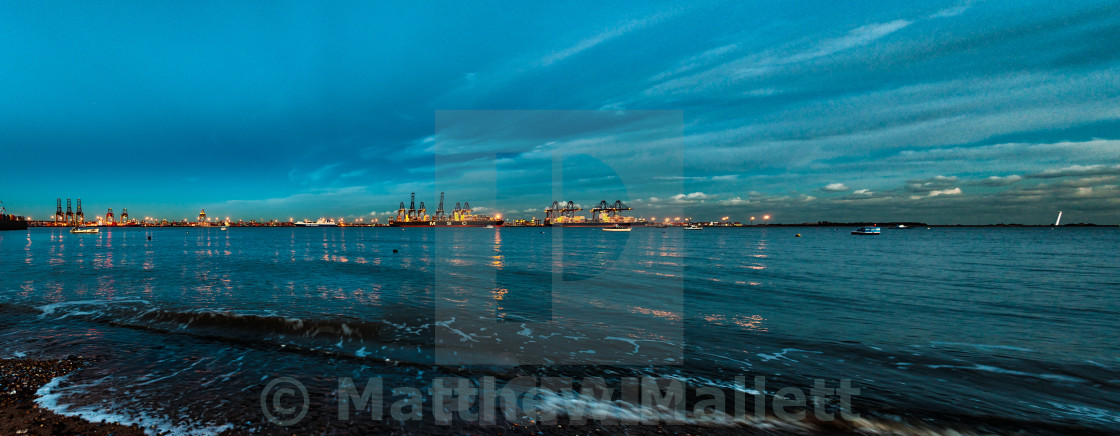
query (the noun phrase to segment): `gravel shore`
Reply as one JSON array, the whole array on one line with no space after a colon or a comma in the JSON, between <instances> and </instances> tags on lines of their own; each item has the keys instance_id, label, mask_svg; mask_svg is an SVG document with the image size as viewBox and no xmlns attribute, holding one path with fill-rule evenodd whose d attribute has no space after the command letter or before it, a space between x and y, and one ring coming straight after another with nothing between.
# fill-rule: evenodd
<instances>
[{"instance_id":1,"label":"gravel shore","mask_svg":"<svg viewBox=\"0 0 1120 436\"><path fill-rule=\"evenodd\" d=\"M0 434L9 435L47 435L70 434L93 435L144 435L141 427L102 423L92 423L78 418L62 416L40 407L34 402L36 391L56 377L63 376L85 365L84 360L75 356L64 359L44 360L16 359L0 359Z\"/></svg>"}]
</instances>

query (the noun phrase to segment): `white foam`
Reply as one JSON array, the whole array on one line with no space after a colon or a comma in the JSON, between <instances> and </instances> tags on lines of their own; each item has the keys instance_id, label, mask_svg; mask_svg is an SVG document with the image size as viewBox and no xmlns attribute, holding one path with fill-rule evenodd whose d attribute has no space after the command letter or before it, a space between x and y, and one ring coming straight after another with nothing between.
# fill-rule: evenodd
<instances>
[{"instance_id":1,"label":"white foam","mask_svg":"<svg viewBox=\"0 0 1120 436\"><path fill-rule=\"evenodd\" d=\"M626 342L634 346L634 350L633 353L637 353L640 349L640 347L636 340L627 338L611 337L605 337L604 340L614 340L619 341Z\"/></svg>"},{"instance_id":2,"label":"white foam","mask_svg":"<svg viewBox=\"0 0 1120 436\"><path fill-rule=\"evenodd\" d=\"M171 423L169 419L154 417L146 413L131 416L107 411L114 408L115 404L108 407L97 407L91 406L76 408L61 403L62 393L57 391L61 382L65 381L68 376L62 376L53 379L37 391L35 402L38 406L62 416L74 417L95 423L101 422L112 423L128 426L137 425L148 435L166 434L179 436L208 435L218 434L225 431L234 429L232 424L205 426L178 426Z\"/></svg>"},{"instance_id":3,"label":"white foam","mask_svg":"<svg viewBox=\"0 0 1120 436\"><path fill-rule=\"evenodd\" d=\"M779 352L771 354L766 354L760 353L756 354L764 360L762 361L767 361L781 359L787 360L795 362L797 361L786 356L787 353L793 352L812 353L821 354L820 352L816 352L803 350L792 348L785 348Z\"/></svg>"},{"instance_id":4,"label":"white foam","mask_svg":"<svg viewBox=\"0 0 1120 436\"><path fill-rule=\"evenodd\" d=\"M70 301L60 302L48 304L38 307L38 308L42 313L41 317L53 314L56 310L71 306L83 306L87 305L94 306L106 306L114 304L131 303L141 303L145 305L149 305L151 303L145 300L133 299L125 299L121 300L92 300Z\"/></svg>"},{"instance_id":5,"label":"white foam","mask_svg":"<svg viewBox=\"0 0 1120 436\"><path fill-rule=\"evenodd\" d=\"M1048 401L1050 405L1056 408L1070 413L1082 418L1085 418L1094 421L1109 424L1120 424L1120 414L1103 409L1080 405L1067 404Z\"/></svg>"},{"instance_id":6,"label":"white foam","mask_svg":"<svg viewBox=\"0 0 1120 436\"><path fill-rule=\"evenodd\" d=\"M761 429L804 432L813 428L808 424L797 422L786 422L763 418L758 418L749 413L744 416L737 416L719 411L697 414L690 410L682 412L662 407L648 407L616 400L606 401L599 398L583 396L571 391L563 394L554 392L543 392L536 405L539 409L554 411L557 415L572 417L574 412L586 419L616 419L623 422L663 422L669 424L698 425L712 427L727 427L748 426Z\"/></svg>"},{"instance_id":7,"label":"white foam","mask_svg":"<svg viewBox=\"0 0 1120 436\"><path fill-rule=\"evenodd\" d=\"M935 369L947 368L990 372L1010 375L1023 376L1049 380L1081 383L1085 381L1079 378L1055 374L1038 374L1001 368L993 366L977 364L973 366L941 365L926 365L930 368Z\"/></svg>"},{"instance_id":8,"label":"white foam","mask_svg":"<svg viewBox=\"0 0 1120 436\"><path fill-rule=\"evenodd\" d=\"M935 341L930 344L936 346L960 346L971 347L986 350L996 349L1025 352L1034 352L1034 350L1017 346L993 344L980 344L960 342L945 342Z\"/></svg>"},{"instance_id":9,"label":"white foam","mask_svg":"<svg viewBox=\"0 0 1120 436\"><path fill-rule=\"evenodd\" d=\"M454 322L456 318L453 318L447 321L442 321L434 323L435 325L440 326L446 328L452 332L457 334L461 336L460 342L472 341L473 342L479 342L471 336L458 329L450 327L450 324Z\"/></svg>"}]
</instances>

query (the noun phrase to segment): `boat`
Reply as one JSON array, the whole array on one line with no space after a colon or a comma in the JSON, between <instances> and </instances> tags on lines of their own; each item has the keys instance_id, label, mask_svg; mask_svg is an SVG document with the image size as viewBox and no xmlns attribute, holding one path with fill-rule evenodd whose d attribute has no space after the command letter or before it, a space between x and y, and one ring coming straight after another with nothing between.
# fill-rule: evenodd
<instances>
[{"instance_id":1,"label":"boat","mask_svg":"<svg viewBox=\"0 0 1120 436\"><path fill-rule=\"evenodd\" d=\"M494 227L494 225L486 225L486 228L493 229Z\"/></svg>"},{"instance_id":2,"label":"boat","mask_svg":"<svg viewBox=\"0 0 1120 436\"><path fill-rule=\"evenodd\" d=\"M27 230L28 226L28 221L25 217L5 214L7 212L0 201L0 230Z\"/></svg>"},{"instance_id":3,"label":"boat","mask_svg":"<svg viewBox=\"0 0 1120 436\"><path fill-rule=\"evenodd\" d=\"M876 226L865 226L851 232L852 235L881 235L881 229Z\"/></svg>"},{"instance_id":4,"label":"boat","mask_svg":"<svg viewBox=\"0 0 1120 436\"><path fill-rule=\"evenodd\" d=\"M898 224L898 225L893 228L896 229L909 229L912 227L909 227L904 224Z\"/></svg>"},{"instance_id":5,"label":"boat","mask_svg":"<svg viewBox=\"0 0 1120 436\"><path fill-rule=\"evenodd\" d=\"M392 220L388 223L390 227L424 227L435 226L435 221L429 220Z\"/></svg>"},{"instance_id":6,"label":"boat","mask_svg":"<svg viewBox=\"0 0 1120 436\"><path fill-rule=\"evenodd\" d=\"M321 218L314 222L311 222L306 220L302 220L294 223L295 226L304 227L335 227L339 225L332 220L328 220L323 218Z\"/></svg>"},{"instance_id":7,"label":"boat","mask_svg":"<svg viewBox=\"0 0 1120 436\"><path fill-rule=\"evenodd\" d=\"M614 232L628 232L632 230L632 228L628 226L614 225L616 226L608 227L603 227L602 229L603 231Z\"/></svg>"},{"instance_id":8,"label":"boat","mask_svg":"<svg viewBox=\"0 0 1120 436\"><path fill-rule=\"evenodd\" d=\"M1054 224L1052 225L1056 227L1060 225L1060 221L1062 216L1062 211L1059 211L1057 218Z\"/></svg>"},{"instance_id":9,"label":"boat","mask_svg":"<svg viewBox=\"0 0 1120 436\"><path fill-rule=\"evenodd\" d=\"M75 234L95 234L99 233L99 228L93 227L75 227L70 229L70 233Z\"/></svg>"},{"instance_id":10,"label":"boat","mask_svg":"<svg viewBox=\"0 0 1120 436\"><path fill-rule=\"evenodd\" d=\"M219 229L222 231L226 231L227 229L227 227L224 227L224 226Z\"/></svg>"},{"instance_id":11,"label":"boat","mask_svg":"<svg viewBox=\"0 0 1120 436\"><path fill-rule=\"evenodd\" d=\"M702 230L702 228L700 225L696 224L691 224L685 227L684 226L684 230Z\"/></svg>"}]
</instances>

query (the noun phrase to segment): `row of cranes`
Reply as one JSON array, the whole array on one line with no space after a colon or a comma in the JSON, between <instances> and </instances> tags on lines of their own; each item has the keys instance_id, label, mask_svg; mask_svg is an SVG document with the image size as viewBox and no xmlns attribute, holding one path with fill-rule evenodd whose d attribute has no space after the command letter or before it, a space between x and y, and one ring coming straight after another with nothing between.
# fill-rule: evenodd
<instances>
[{"instance_id":1,"label":"row of cranes","mask_svg":"<svg viewBox=\"0 0 1120 436\"><path fill-rule=\"evenodd\" d=\"M85 217L82 206L82 200L78 197L76 212L73 210L70 197L66 199L66 209L65 214L62 209L62 198L56 198L56 212L54 216L54 222L60 224L78 225L85 222ZM109 224L120 223L129 223L129 216L126 207L122 212L118 220L114 214L112 208L109 208L104 218L104 222Z\"/></svg>"},{"instance_id":2,"label":"row of cranes","mask_svg":"<svg viewBox=\"0 0 1120 436\"><path fill-rule=\"evenodd\" d=\"M628 224L634 222L634 218L622 215L622 212L632 210L630 206L618 200L610 204L603 200L590 210L591 214L589 220L575 214L584 209L572 201L563 202L555 201L545 209L547 225L558 225L587 224L591 225L602 224Z\"/></svg>"},{"instance_id":3,"label":"row of cranes","mask_svg":"<svg viewBox=\"0 0 1120 436\"><path fill-rule=\"evenodd\" d=\"M419 207L416 207L415 193L411 194L410 202L408 208L401 201L395 221L400 223L417 222L466 222L480 220L489 220L489 217L477 217L472 214L472 209L468 202L461 203L457 202L449 215L444 209L445 193L441 192L440 199L438 207L433 215L428 215L424 201L419 202Z\"/></svg>"}]
</instances>

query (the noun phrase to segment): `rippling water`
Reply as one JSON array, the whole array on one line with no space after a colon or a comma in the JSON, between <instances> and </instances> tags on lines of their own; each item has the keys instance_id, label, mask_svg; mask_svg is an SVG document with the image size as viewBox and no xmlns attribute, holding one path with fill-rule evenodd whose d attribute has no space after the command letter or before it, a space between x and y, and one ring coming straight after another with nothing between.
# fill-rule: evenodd
<instances>
[{"instance_id":1,"label":"rippling water","mask_svg":"<svg viewBox=\"0 0 1120 436\"><path fill-rule=\"evenodd\" d=\"M316 399L330 404L339 377L383 378L388 386L420 385L437 376L519 375L585 377L657 376L675 378L691 384L732 388L735 376L766 376L770 386L811 387L814 379L849 380L863 391L854 401L864 430L1109 431L1120 427L1120 266L1114 255L1120 241L1118 229L944 228L887 231L880 237L851 237L849 228L707 228L703 232L639 227L626 234L592 229L437 229L354 228L106 229L98 235L72 235L58 228L0 233L0 356L57 357L74 354L93 357L97 363L43 389L41 404L66 414L141 424L178 432L274 429L261 414L260 391L273 377L288 376L303 381ZM308 429L332 428L334 408L313 411Z\"/></svg>"}]
</instances>

